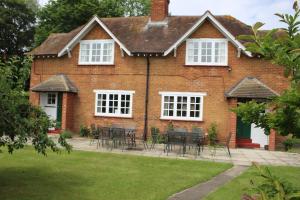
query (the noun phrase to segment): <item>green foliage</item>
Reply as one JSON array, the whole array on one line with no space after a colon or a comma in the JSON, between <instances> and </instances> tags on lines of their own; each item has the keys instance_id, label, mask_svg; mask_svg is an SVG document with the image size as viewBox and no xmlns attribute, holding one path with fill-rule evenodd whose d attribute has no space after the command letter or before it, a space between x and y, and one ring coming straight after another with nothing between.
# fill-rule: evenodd
<instances>
[{"instance_id":1,"label":"green foliage","mask_svg":"<svg viewBox=\"0 0 300 200\"><path fill-rule=\"evenodd\" d=\"M90 135L90 131L92 131L86 126L82 125L81 124L79 133L80 137L88 137Z\"/></svg>"},{"instance_id":2,"label":"green foliage","mask_svg":"<svg viewBox=\"0 0 300 200\"><path fill-rule=\"evenodd\" d=\"M265 130L265 134L268 135L270 134L271 126L270 128L269 121L269 113L265 113L265 112L267 108L267 104L265 103L259 103L253 100L245 103L240 103L237 108L233 109L234 113L235 111L240 118L241 116L241 120L245 123L251 124L253 123L262 128Z\"/></svg>"},{"instance_id":3,"label":"green foliage","mask_svg":"<svg viewBox=\"0 0 300 200\"><path fill-rule=\"evenodd\" d=\"M208 135L209 145L214 146L217 144L217 139L218 135L217 124L215 123L211 123L208 129Z\"/></svg>"},{"instance_id":4,"label":"green foliage","mask_svg":"<svg viewBox=\"0 0 300 200\"><path fill-rule=\"evenodd\" d=\"M269 31L261 31L260 29L264 24L260 22L257 23L252 27L253 35L243 35L238 38L248 42L246 44L247 50L257 55L261 56L265 59L270 60L274 63L284 67L286 77L291 77L293 82L298 83L300 82L300 32L299 34L300 26L300 22L299 20L300 12L297 0L293 7L295 11L294 15L286 14L276 14L280 19L280 21L287 25L288 28L276 29Z\"/></svg>"},{"instance_id":5,"label":"green foliage","mask_svg":"<svg viewBox=\"0 0 300 200\"><path fill-rule=\"evenodd\" d=\"M258 30L263 26L263 23L259 22L252 27L253 35L248 35L240 36L240 39L246 41L247 50L257 55L261 56L265 59L270 60L274 63L284 67L285 72L285 76L291 78L291 88L285 91L281 96L274 99L268 103L249 102L244 104L240 104L238 108L233 110L242 118L243 122L254 123L259 127L264 128L266 134L269 134L271 129L275 129L280 134L285 136L289 134L296 136L300 135L300 48L300 22L299 20L300 12L297 0L293 6L295 13L291 15L289 14L276 14L280 19L281 22L285 23L288 27L279 30L263 31ZM271 112L265 112L267 108Z\"/></svg>"},{"instance_id":6,"label":"green foliage","mask_svg":"<svg viewBox=\"0 0 300 200\"><path fill-rule=\"evenodd\" d=\"M10 57L6 62L0 60L0 146L6 146L11 154L16 149L23 148L27 141L31 141L35 149L40 153L46 155L46 150L48 147L57 153L59 150L56 144L47 136L48 128L54 125L49 119L45 112L39 108L31 105L28 100L28 93L24 91L26 81L29 75L29 68L31 61L29 58ZM64 139L60 138L60 144L70 150L69 146L64 144ZM23 67L19 67L20 64Z\"/></svg>"},{"instance_id":7,"label":"green foliage","mask_svg":"<svg viewBox=\"0 0 300 200\"><path fill-rule=\"evenodd\" d=\"M62 137L66 139L69 139L73 137L74 133L72 131L68 130L64 130L61 134Z\"/></svg>"},{"instance_id":8,"label":"green foliage","mask_svg":"<svg viewBox=\"0 0 300 200\"><path fill-rule=\"evenodd\" d=\"M36 20L35 18L38 4L36 0L1 0L0 3L0 58L13 55L22 55L25 49L32 45L34 36L34 28Z\"/></svg>"},{"instance_id":9,"label":"green foliage","mask_svg":"<svg viewBox=\"0 0 300 200\"><path fill-rule=\"evenodd\" d=\"M174 126L172 122L173 121L169 121L168 125L167 126L167 131L174 131Z\"/></svg>"},{"instance_id":10,"label":"green foliage","mask_svg":"<svg viewBox=\"0 0 300 200\"><path fill-rule=\"evenodd\" d=\"M251 101L246 103L241 103L237 108L233 109L242 120L243 122L248 123L253 123L265 130L265 134L268 135L271 129L273 129L281 135L285 136L291 134L294 136L299 137L300 135L300 91L293 87L284 92L281 96L274 98L271 102L265 103L260 103L255 101Z\"/></svg>"},{"instance_id":11,"label":"green foliage","mask_svg":"<svg viewBox=\"0 0 300 200\"><path fill-rule=\"evenodd\" d=\"M150 4L150 0L88 0L90 1L83 0L79 0L75 1L71 0L50 0L38 13L38 26L36 31L35 40L35 44L36 46L42 43L51 33L68 32L77 27L86 23L92 16L97 15L100 17L111 17L130 16L147 15L149 12Z\"/></svg>"},{"instance_id":12,"label":"green foliage","mask_svg":"<svg viewBox=\"0 0 300 200\"><path fill-rule=\"evenodd\" d=\"M294 199L295 200L300 199L300 190L295 189L290 183L285 180L283 180L272 174L268 168L266 167L262 167L255 163L254 164L254 165L258 171L260 177L263 178L263 182L261 184L257 184L257 186L251 179L252 191L254 191L256 195L252 196L251 195L247 195L242 199L253 200L290 200Z\"/></svg>"},{"instance_id":13,"label":"green foliage","mask_svg":"<svg viewBox=\"0 0 300 200\"><path fill-rule=\"evenodd\" d=\"M289 137L284 141L283 142L283 143L285 151L287 151L291 150L296 142L295 139L291 138L293 137Z\"/></svg>"}]
</instances>

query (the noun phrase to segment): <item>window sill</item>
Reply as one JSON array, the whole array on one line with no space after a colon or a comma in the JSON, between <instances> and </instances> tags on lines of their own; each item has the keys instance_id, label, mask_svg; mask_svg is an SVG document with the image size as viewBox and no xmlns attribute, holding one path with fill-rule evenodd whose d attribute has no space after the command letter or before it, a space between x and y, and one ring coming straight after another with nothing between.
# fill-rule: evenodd
<instances>
[{"instance_id":1,"label":"window sill","mask_svg":"<svg viewBox=\"0 0 300 200\"><path fill-rule=\"evenodd\" d=\"M185 67L224 67L228 68L230 66L228 65L208 65L194 64L184 64Z\"/></svg>"},{"instance_id":2,"label":"window sill","mask_svg":"<svg viewBox=\"0 0 300 200\"><path fill-rule=\"evenodd\" d=\"M81 66L115 66L114 62L113 64L103 64L95 63L87 64L79 63L76 65Z\"/></svg>"},{"instance_id":3,"label":"window sill","mask_svg":"<svg viewBox=\"0 0 300 200\"><path fill-rule=\"evenodd\" d=\"M169 121L178 121L193 122L204 122L204 120L200 119L185 119L171 118L165 118L161 117L160 120Z\"/></svg>"},{"instance_id":4,"label":"window sill","mask_svg":"<svg viewBox=\"0 0 300 200\"><path fill-rule=\"evenodd\" d=\"M108 115L99 115L95 114L94 117L109 118L120 118L131 119L134 117L132 116L126 116L114 115L116 116Z\"/></svg>"}]
</instances>

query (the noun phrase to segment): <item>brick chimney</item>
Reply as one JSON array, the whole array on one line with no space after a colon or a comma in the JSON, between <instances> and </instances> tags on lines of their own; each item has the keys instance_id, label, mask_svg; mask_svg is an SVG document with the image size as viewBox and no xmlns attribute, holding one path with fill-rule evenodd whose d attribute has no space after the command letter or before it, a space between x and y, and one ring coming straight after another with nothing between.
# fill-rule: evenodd
<instances>
[{"instance_id":1,"label":"brick chimney","mask_svg":"<svg viewBox=\"0 0 300 200\"><path fill-rule=\"evenodd\" d=\"M169 0L151 0L151 22L157 22L164 21L167 16L168 16L169 12Z\"/></svg>"}]
</instances>

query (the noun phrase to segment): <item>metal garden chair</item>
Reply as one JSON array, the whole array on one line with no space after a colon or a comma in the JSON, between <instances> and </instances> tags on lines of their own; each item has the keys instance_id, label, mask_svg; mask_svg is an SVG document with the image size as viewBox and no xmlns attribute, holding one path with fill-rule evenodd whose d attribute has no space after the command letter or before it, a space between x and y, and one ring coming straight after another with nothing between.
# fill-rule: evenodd
<instances>
[{"instance_id":1,"label":"metal garden chair","mask_svg":"<svg viewBox=\"0 0 300 200\"><path fill-rule=\"evenodd\" d=\"M113 148L117 148L119 144L120 146L121 144L122 150L123 152L126 143L126 139L125 130L124 128L111 128L112 145L111 149Z\"/></svg>"}]
</instances>

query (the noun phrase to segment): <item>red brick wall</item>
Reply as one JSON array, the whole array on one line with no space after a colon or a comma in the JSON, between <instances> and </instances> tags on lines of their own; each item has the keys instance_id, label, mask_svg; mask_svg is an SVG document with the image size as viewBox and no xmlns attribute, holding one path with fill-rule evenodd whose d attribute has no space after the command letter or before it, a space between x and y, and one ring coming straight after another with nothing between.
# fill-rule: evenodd
<instances>
[{"instance_id":1,"label":"red brick wall","mask_svg":"<svg viewBox=\"0 0 300 200\"><path fill-rule=\"evenodd\" d=\"M71 59L66 56L59 58L36 58L34 61L31 82L31 87L55 74L60 73L66 73L79 89L79 93L72 98L73 107L73 112L72 127L74 131L78 131L81 124L89 125L93 123L104 125L108 125L113 123L136 124L138 130L138 134L142 135L144 123L144 105L146 74L146 58L142 57L130 57L126 55L122 58L119 46L115 44L115 66L78 66L78 57L79 49L78 45L73 49ZM207 96L204 99L204 113L202 122L177 121L173 122L175 126L186 127L190 129L194 126L199 126L205 129L213 122L217 122L219 129L220 139L224 141L230 130L229 121L229 105L224 93L246 76L253 76L258 78L274 90L280 92L287 87L288 82L283 76L283 69L273 65L269 62L253 58L249 58L243 55L237 59L237 49L231 44L229 44L229 66L233 69L229 72L228 67L204 66L185 66L185 42L177 50L177 57L172 54L166 57L151 57L149 103L149 128L154 125L164 131L169 121L167 120L160 120L161 108L161 98L159 93L161 91L196 92L207 92ZM133 118L129 119L119 118L95 117L94 114L95 98L94 89L129 90L134 90L133 103ZM203 37L218 38L223 37L221 33L212 25L206 21L190 38L198 38ZM93 39L110 38L98 25L83 39ZM31 100L35 103L34 93L31 93Z\"/></svg>"}]
</instances>

